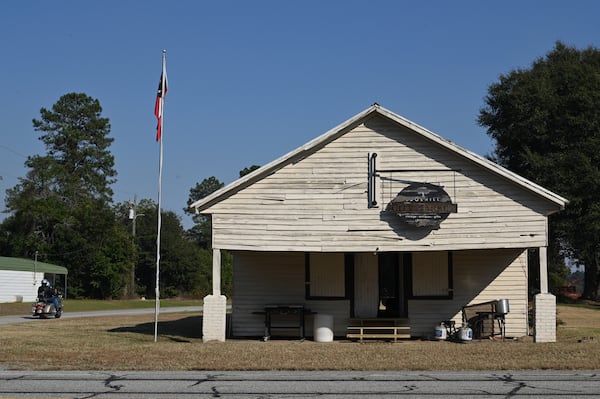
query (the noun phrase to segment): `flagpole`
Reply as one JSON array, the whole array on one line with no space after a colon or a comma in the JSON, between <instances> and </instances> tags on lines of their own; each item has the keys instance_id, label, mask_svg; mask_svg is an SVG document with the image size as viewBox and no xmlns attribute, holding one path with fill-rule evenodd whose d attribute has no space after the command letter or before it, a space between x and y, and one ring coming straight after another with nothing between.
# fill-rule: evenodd
<instances>
[{"instance_id":1,"label":"flagpole","mask_svg":"<svg viewBox=\"0 0 600 399\"><path fill-rule=\"evenodd\" d=\"M160 264L161 222L162 182L163 149L163 123L164 103L166 92L165 93L166 75L166 50L163 50L162 55L161 93L160 104L161 116L159 119L159 128L160 136L159 140L160 144L159 155L159 166L158 189L158 201L157 224L156 258L155 313L154 342L157 342L158 332L158 318L160 306L160 292L159 288Z\"/></svg>"}]
</instances>

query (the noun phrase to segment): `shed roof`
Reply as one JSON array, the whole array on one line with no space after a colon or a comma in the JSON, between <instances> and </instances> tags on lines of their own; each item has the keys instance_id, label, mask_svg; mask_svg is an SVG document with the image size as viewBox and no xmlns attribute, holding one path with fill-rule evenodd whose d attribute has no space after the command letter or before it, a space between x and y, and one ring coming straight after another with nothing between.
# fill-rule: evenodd
<instances>
[{"instance_id":1,"label":"shed roof","mask_svg":"<svg viewBox=\"0 0 600 399\"><path fill-rule=\"evenodd\" d=\"M0 257L0 270L23 271L34 272L40 272L66 275L69 271L65 267L47 263L33 260L34 259L28 259L9 257Z\"/></svg>"},{"instance_id":2,"label":"shed roof","mask_svg":"<svg viewBox=\"0 0 600 399\"><path fill-rule=\"evenodd\" d=\"M345 133L351 128L359 124L374 115L380 115L420 135L434 144L445 148L504 178L557 205L559 209L563 209L568 203L567 199L513 172L432 132L419 125L396 114L375 103L363 111L332 129L294 150L216 191L210 195L193 203L190 207L198 212L202 211L227 198L244 188L258 181L297 159L336 139Z\"/></svg>"}]
</instances>

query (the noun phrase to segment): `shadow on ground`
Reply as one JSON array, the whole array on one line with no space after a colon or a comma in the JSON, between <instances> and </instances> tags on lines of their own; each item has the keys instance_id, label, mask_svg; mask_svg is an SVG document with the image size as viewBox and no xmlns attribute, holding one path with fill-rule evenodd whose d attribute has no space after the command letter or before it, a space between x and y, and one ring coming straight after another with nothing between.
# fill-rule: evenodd
<instances>
[{"instance_id":1,"label":"shadow on ground","mask_svg":"<svg viewBox=\"0 0 600 399\"><path fill-rule=\"evenodd\" d=\"M202 328L203 316L191 316L171 321L159 321L157 328L160 336L176 342L189 342L193 339L202 339ZM120 327L108 330L108 332L121 333L130 333L148 335L154 335L154 330L155 326L154 322L147 322L135 325Z\"/></svg>"}]
</instances>

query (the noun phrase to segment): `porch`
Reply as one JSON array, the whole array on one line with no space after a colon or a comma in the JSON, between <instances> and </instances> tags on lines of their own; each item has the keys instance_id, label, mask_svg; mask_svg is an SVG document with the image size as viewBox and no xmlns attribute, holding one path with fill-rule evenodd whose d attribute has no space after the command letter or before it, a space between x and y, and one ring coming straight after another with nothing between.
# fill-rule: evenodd
<instances>
[{"instance_id":1,"label":"porch","mask_svg":"<svg viewBox=\"0 0 600 399\"><path fill-rule=\"evenodd\" d=\"M393 341L421 337L431 337L435 332L435 327L443 320L454 320L458 326L462 323L461 309L465 306L505 298L509 299L511 310L505 321L506 334L513 337L528 335L527 300L527 251L507 249L475 251L436 251L424 256L417 253L367 253L323 254L292 252L268 252L236 251L234 255L233 282L236 289L232 298L231 337L267 337L272 334L265 328L265 307L269 305L301 305L312 312L306 314L306 325L297 321L298 317L292 314L277 315L271 326L279 326L274 333L282 338L286 336L313 338L314 316L331 315L334 337L360 341L382 339ZM225 298L205 298L205 306L217 301L224 308Z\"/></svg>"}]
</instances>

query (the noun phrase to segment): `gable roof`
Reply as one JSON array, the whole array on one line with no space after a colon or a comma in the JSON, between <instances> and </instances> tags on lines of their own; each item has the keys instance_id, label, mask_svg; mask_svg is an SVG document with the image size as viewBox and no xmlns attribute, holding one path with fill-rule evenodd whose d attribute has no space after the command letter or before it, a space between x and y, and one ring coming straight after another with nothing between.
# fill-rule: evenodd
<instances>
[{"instance_id":1,"label":"gable roof","mask_svg":"<svg viewBox=\"0 0 600 399\"><path fill-rule=\"evenodd\" d=\"M337 126L296 149L216 191L210 195L191 204L190 207L198 213L227 198L244 188L263 178L317 148L334 140L365 120L375 115L380 115L418 134L429 141L473 162L481 167L518 185L557 205L563 210L569 200L485 158L462 147L430 131L421 126L394 113L376 103L368 108Z\"/></svg>"},{"instance_id":2,"label":"gable roof","mask_svg":"<svg viewBox=\"0 0 600 399\"><path fill-rule=\"evenodd\" d=\"M22 271L33 272L39 272L68 275L68 271L65 267L29 259L9 257L0 257L0 270Z\"/></svg>"}]
</instances>

